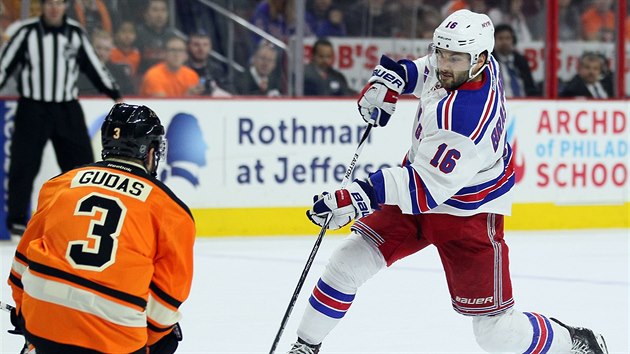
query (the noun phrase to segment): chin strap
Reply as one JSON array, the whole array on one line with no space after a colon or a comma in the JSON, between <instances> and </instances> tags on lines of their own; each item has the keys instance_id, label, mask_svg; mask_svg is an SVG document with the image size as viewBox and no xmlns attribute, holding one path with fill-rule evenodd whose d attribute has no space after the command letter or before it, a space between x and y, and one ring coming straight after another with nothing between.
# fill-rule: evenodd
<instances>
[{"instance_id":1,"label":"chin strap","mask_svg":"<svg viewBox=\"0 0 630 354\"><path fill-rule=\"evenodd\" d=\"M474 68L474 64L469 70L469 80L471 80L478 76L478 75L482 73L489 64L489 61L486 61L486 62L473 76L472 72Z\"/></svg>"}]
</instances>

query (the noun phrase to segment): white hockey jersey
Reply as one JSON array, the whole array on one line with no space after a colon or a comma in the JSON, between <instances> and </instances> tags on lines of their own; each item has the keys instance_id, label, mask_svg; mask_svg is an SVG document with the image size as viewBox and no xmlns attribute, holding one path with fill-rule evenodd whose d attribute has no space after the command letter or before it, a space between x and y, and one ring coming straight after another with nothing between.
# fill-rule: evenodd
<instances>
[{"instance_id":1,"label":"white hockey jersey","mask_svg":"<svg viewBox=\"0 0 630 354\"><path fill-rule=\"evenodd\" d=\"M427 55L413 61L405 60L399 62L406 67L408 81L403 94L412 94L420 99L413 131L412 144L401 167L383 169L370 176L379 201L391 205L398 205L404 214L437 213L466 216L482 213L511 214L511 190L515 181L511 148L506 139L506 121L505 96L497 62L491 55L489 65L484 69L482 81L467 82L451 92L442 88L435 74L435 68Z\"/></svg>"}]
</instances>

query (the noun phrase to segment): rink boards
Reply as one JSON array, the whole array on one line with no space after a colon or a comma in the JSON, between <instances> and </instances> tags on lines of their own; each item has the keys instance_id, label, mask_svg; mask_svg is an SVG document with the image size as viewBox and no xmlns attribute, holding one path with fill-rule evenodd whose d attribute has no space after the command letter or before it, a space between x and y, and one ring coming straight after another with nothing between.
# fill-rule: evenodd
<instances>
[{"instance_id":1,"label":"rink boards","mask_svg":"<svg viewBox=\"0 0 630 354\"><path fill-rule=\"evenodd\" d=\"M355 100L293 99L215 99L161 100L129 99L130 103L145 104L154 109L166 127L169 144L168 159L161 163L159 175L191 208L196 219L199 235L236 235L311 234L319 231L303 215L313 195L338 187L365 127L357 112ZM507 133L514 150L517 183L515 188L513 215L505 222L509 230L597 228L627 228L630 215L628 177L629 105L626 101L536 100L513 100L508 103ZM355 177L365 177L370 172L400 163L411 141L411 127L416 116L417 100L405 99L399 102L395 115L387 127L374 129L355 169ZM96 153L100 151L98 128L113 102L105 99L81 99ZM8 149L16 101L1 101L0 109L5 125L2 136L3 147L0 158L4 159L2 189L5 194ZM43 182L59 172L52 148L48 145L35 187L36 192Z\"/></svg>"}]
</instances>

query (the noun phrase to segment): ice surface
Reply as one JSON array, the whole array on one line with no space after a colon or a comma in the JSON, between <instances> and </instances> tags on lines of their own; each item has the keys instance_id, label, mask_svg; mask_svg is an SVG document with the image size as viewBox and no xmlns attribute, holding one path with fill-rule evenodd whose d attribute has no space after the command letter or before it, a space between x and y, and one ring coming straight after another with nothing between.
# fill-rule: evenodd
<instances>
[{"instance_id":1,"label":"ice surface","mask_svg":"<svg viewBox=\"0 0 630 354\"><path fill-rule=\"evenodd\" d=\"M263 237L199 238L196 244L195 277L190 298L182 307L184 339L177 353L267 353L315 240L315 236L303 237ZM590 327L604 334L611 353L630 353L629 295L629 230L592 230L564 232L509 232L506 237L510 250L512 279L517 308L556 317L568 324ZM320 353L483 353L473 338L470 318L459 315L452 310L441 265L435 249L431 247L400 262L378 274L361 288L348 314L324 342ZM284 354L295 337L295 332L309 295L329 256L342 238L327 236L324 240L276 352ZM0 300L12 302L6 282L15 245L9 242L0 242ZM21 345L20 338L5 333L10 327L8 314L1 313L0 349L1 353L17 353Z\"/></svg>"}]
</instances>

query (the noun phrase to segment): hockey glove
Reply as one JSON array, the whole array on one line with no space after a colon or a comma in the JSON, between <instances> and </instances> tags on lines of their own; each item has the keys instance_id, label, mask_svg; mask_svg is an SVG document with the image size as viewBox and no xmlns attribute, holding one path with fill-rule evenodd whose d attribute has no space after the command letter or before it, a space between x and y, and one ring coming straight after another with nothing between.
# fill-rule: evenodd
<instances>
[{"instance_id":1,"label":"hockey glove","mask_svg":"<svg viewBox=\"0 0 630 354\"><path fill-rule=\"evenodd\" d=\"M149 347L148 354L173 354L176 350L179 342L183 339L183 335L179 323L176 323L173 327L172 331L168 334L163 337L158 341Z\"/></svg>"},{"instance_id":2,"label":"hockey glove","mask_svg":"<svg viewBox=\"0 0 630 354\"><path fill-rule=\"evenodd\" d=\"M378 208L376 196L373 187L368 183L360 180L356 180L344 189L337 190L332 193L325 192L320 196L315 196L312 209L307 211L307 216L315 225L324 226L328 214L332 213L332 218L328 226L328 229L336 230L348 224L353 220L370 214L374 210Z\"/></svg>"},{"instance_id":3,"label":"hockey glove","mask_svg":"<svg viewBox=\"0 0 630 354\"><path fill-rule=\"evenodd\" d=\"M10 313L10 320L11 324L15 327L13 330L8 330L7 332L11 334L18 335L24 335L22 328L24 322L22 316L17 314L17 312L15 308L11 308Z\"/></svg>"},{"instance_id":4,"label":"hockey glove","mask_svg":"<svg viewBox=\"0 0 630 354\"><path fill-rule=\"evenodd\" d=\"M358 101L358 109L364 121L375 126L385 126L395 111L395 107L400 94L403 92L406 84L406 72L403 66L386 56L382 56L379 64L374 70L372 76L362 91ZM373 112L377 107L378 113Z\"/></svg>"}]
</instances>

